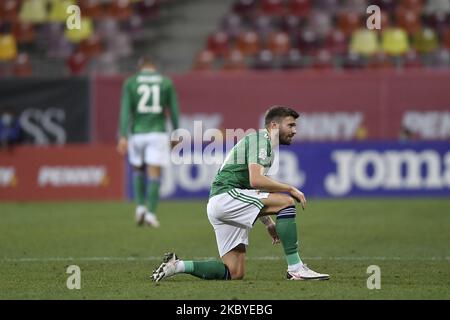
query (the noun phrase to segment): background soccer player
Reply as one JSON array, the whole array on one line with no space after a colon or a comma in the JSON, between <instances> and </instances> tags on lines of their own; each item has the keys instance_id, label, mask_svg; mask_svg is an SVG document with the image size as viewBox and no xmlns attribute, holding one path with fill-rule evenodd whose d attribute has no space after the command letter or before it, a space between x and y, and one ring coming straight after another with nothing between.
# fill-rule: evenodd
<instances>
[{"instance_id":1,"label":"background soccer player","mask_svg":"<svg viewBox=\"0 0 450 320\"><path fill-rule=\"evenodd\" d=\"M126 80L123 87L120 117L120 136L117 148L119 153L123 155L128 151L129 160L134 169L133 184L137 206L135 214L138 225L142 225L144 222L154 227L159 227L159 222L156 217L156 212L159 196L161 168L169 163L170 142L165 123L165 109L169 108L173 130L178 129L179 109L175 89L170 79L158 73L151 59L143 56L138 63L139 72Z\"/></svg>"},{"instance_id":2,"label":"background soccer player","mask_svg":"<svg viewBox=\"0 0 450 320\"><path fill-rule=\"evenodd\" d=\"M235 145L228 155L218 172L212 185L207 210L209 220L214 228L220 256L223 262L215 261L182 261L173 253L166 254L162 263L152 276L154 281L159 281L178 273L187 273L205 279L240 279L244 278L246 247L248 243L249 231L258 217L265 224L274 244L281 241L288 266L287 273L287 279L294 280L320 280L329 279L329 275L315 272L308 268L302 261L298 252L298 245L295 201L300 202L304 210L306 205L305 195L295 187L274 180L266 176L274 160L274 149L278 144L290 145L296 132L296 120L299 116L296 111L288 107L274 106L267 111L265 118L265 130L247 135ZM277 215L276 225L269 215Z\"/></svg>"}]
</instances>

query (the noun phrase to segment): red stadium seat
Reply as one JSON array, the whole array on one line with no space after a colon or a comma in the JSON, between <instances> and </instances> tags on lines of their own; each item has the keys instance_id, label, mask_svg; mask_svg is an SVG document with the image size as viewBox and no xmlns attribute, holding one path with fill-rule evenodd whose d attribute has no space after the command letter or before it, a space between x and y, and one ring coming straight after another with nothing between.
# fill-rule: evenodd
<instances>
[{"instance_id":1,"label":"red stadium seat","mask_svg":"<svg viewBox=\"0 0 450 320\"><path fill-rule=\"evenodd\" d=\"M450 50L450 27L444 32L443 41L443 45L445 48Z\"/></svg>"},{"instance_id":2,"label":"red stadium seat","mask_svg":"<svg viewBox=\"0 0 450 320\"><path fill-rule=\"evenodd\" d=\"M334 67L333 62L333 57L330 51L329 51L325 49L320 49L314 57L313 64L313 68L316 69L323 70L327 69L331 69Z\"/></svg>"},{"instance_id":3,"label":"red stadium seat","mask_svg":"<svg viewBox=\"0 0 450 320\"><path fill-rule=\"evenodd\" d=\"M99 37L100 36L94 35L93 36L80 42L79 50L88 58L96 57L100 55L103 51L101 41Z\"/></svg>"},{"instance_id":4,"label":"red stadium seat","mask_svg":"<svg viewBox=\"0 0 450 320\"><path fill-rule=\"evenodd\" d=\"M311 10L311 1L309 0L289 0L288 4L289 12L289 13L297 16L306 17L308 16Z\"/></svg>"},{"instance_id":5,"label":"red stadium seat","mask_svg":"<svg viewBox=\"0 0 450 320\"><path fill-rule=\"evenodd\" d=\"M80 75L84 73L85 71L88 60L87 58L82 52L78 51L71 55L67 61L66 61L69 71L71 75Z\"/></svg>"},{"instance_id":6,"label":"red stadium seat","mask_svg":"<svg viewBox=\"0 0 450 320\"><path fill-rule=\"evenodd\" d=\"M19 10L20 2L19 0L2 0L4 1L0 1L0 21L10 22L14 22L18 21L18 14Z\"/></svg>"},{"instance_id":7,"label":"red stadium seat","mask_svg":"<svg viewBox=\"0 0 450 320\"><path fill-rule=\"evenodd\" d=\"M281 16L281 15L285 14L286 10L286 9L284 5L284 0L262 0L261 7L261 9L264 14Z\"/></svg>"},{"instance_id":8,"label":"red stadium seat","mask_svg":"<svg viewBox=\"0 0 450 320\"><path fill-rule=\"evenodd\" d=\"M143 18L148 19L150 19L155 17L158 16L160 8L160 1L158 0L143 0L139 2L138 3L137 11Z\"/></svg>"},{"instance_id":9,"label":"red stadium seat","mask_svg":"<svg viewBox=\"0 0 450 320\"><path fill-rule=\"evenodd\" d=\"M12 31L17 41L17 43L21 44L28 43L32 43L35 39L35 30L32 24L31 23L16 21L13 25Z\"/></svg>"},{"instance_id":10,"label":"red stadium seat","mask_svg":"<svg viewBox=\"0 0 450 320\"><path fill-rule=\"evenodd\" d=\"M329 50L332 54L339 55L344 55L348 50L348 37L344 34L343 30L335 29L326 37L325 44L325 48Z\"/></svg>"},{"instance_id":11,"label":"red stadium seat","mask_svg":"<svg viewBox=\"0 0 450 320\"><path fill-rule=\"evenodd\" d=\"M250 16L254 14L256 10L258 4L257 0L237 0L233 7L233 12L243 16Z\"/></svg>"},{"instance_id":12,"label":"red stadium seat","mask_svg":"<svg viewBox=\"0 0 450 320\"><path fill-rule=\"evenodd\" d=\"M412 10L418 13L422 12L423 6L423 0L400 0L400 6L407 9Z\"/></svg>"},{"instance_id":13,"label":"red stadium seat","mask_svg":"<svg viewBox=\"0 0 450 320\"><path fill-rule=\"evenodd\" d=\"M31 63L30 63L28 54L24 53L20 53L17 57L14 62L13 70L13 74L16 76L22 77L31 76L33 72L32 73L32 68Z\"/></svg>"},{"instance_id":14,"label":"red stadium seat","mask_svg":"<svg viewBox=\"0 0 450 320\"><path fill-rule=\"evenodd\" d=\"M212 52L216 55L219 56L223 56L227 54L228 54L230 48L228 35L224 32L220 31L212 34L208 37L207 44L207 49Z\"/></svg>"}]
</instances>

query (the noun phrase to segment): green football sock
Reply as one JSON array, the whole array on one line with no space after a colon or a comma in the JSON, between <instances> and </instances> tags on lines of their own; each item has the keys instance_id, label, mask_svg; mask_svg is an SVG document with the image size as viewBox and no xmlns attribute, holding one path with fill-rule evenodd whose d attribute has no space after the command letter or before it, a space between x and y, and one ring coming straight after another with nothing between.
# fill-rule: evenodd
<instances>
[{"instance_id":1,"label":"green football sock","mask_svg":"<svg viewBox=\"0 0 450 320\"><path fill-rule=\"evenodd\" d=\"M148 209L150 212L155 214L156 212L157 207L159 199L160 180L158 179L149 179L148 182L148 195L147 193L148 199Z\"/></svg>"},{"instance_id":2,"label":"green football sock","mask_svg":"<svg viewBox=\"0 0 450 320\"><path fill-rule=\"evenodd\" d=\"M184 273L190 274L196 277L207 280L227 280L231 279L228 268L221 262L217 261L184 261L185 269Z\"/></svg>"},{"instance_id":3,"label":"green football sock","mask_svg":"<svg viewBox=\"0 0 450 320\"><path fill-rule=\"evenodd\" d=\"M134 171L133 175L133 179L134 197L138 205L144 205L145 199L145 175L143 172L139 171Z\"/></svg>"},{"instance_id":4,"label":"green football sock","mask_svg":"<svg viewBox=\"0 0 450 320\"><path fill-rule=\"evenodd\" d=\"M298 253L298 245L297 230L295 218L295 207L291 206L283 209L277 214L276 230L282 244L288 266L299 264L303 264Z\"/></svg>"}]
</instances>

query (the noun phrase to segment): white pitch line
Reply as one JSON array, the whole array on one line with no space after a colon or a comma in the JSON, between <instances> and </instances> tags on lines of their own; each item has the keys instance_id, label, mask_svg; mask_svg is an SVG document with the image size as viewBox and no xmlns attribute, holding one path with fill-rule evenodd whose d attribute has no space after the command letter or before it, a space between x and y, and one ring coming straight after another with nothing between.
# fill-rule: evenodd
<instances>
[{"instance_id":1,"label":"white pitch line","mask_svg":"<svg viewBox=\"0 0 450 320\"><path fill-rule=\"evenodd\" d=\"M163 257L150 256L148 257L43 257L39 258L35 257L29 258L4 258L0 259L0 262L54 262L77 261L104 261L108 262L121 261L160 261ZM368 256L353 257L351 256L336 256L324 257L316 256L314 257L302 257L303 260L326 260L349 261L368 261L372 260L391 261L450 261L450 256L439 257L399 257L377 256L372 257ZM284 257L274 256L264 256L260 257L247 257L248 260L264 261L277 260L284 260ZM193 257L192 260L203 260L218 259L217 257Z\"/></svg>"}]
</instances>

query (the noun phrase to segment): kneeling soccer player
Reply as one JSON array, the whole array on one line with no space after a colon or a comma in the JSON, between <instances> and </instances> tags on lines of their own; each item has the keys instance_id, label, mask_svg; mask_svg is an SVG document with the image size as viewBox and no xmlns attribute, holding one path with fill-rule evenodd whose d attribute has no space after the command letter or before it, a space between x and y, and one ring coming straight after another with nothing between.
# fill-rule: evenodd
<instances>
[{"instance_id":1,"label":"kneeling soccer player","mask_svg":"<svg viewBox=\"0 0 450 320\"><path fill-rule=\"evenodd\" d=\"M274 244L281 241L288 266L287 271L287 280L327 280L330 276L326 274L320 274L308 268L301 260L298 251L295 201L300 202L304 210L307 203L304 194L295 187L276 181L266 176L274 160L274 154L273 150L278 144L290 145L296 132L296 120L299 116L296 111L288 107L274 106L268 110L265 116L265 130L247 135L236 144L227 156L216 176L211 189L207 210L208 218L214 229L220 256L223 261L196 261L180 260L175 253L168 253L164 256L163 263L152 273L152 279L157 282L179 273L186 273L204 279L243 279L244 275L246 248L248 241L249 231L258 217L266 226ZM270 215L276 215L276 225Z\"/></svg>"}]
</instances>

